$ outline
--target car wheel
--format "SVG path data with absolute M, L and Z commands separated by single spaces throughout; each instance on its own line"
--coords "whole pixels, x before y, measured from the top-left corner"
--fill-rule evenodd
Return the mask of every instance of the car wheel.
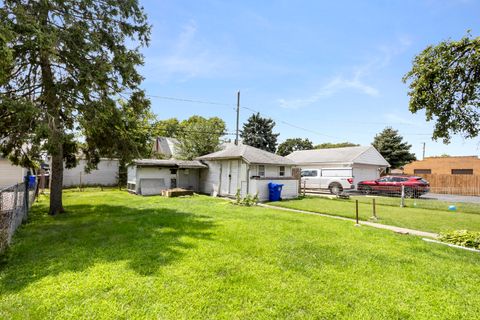
M 363 186 L 361 192 L 362 190 L 363 194 L 368 195 L 372 194 L 372 188 L 368 186 Z
M 405 188 L 405 197 L 409 198 L 413 198 L 415 197 L 415 193 L 413 189 L 411 188 Z
M 334 183 L 330 185 L 329 188 L 331 194 L 338 195 L 343 192 L 343 188 L 340 184 L 336 183 Z

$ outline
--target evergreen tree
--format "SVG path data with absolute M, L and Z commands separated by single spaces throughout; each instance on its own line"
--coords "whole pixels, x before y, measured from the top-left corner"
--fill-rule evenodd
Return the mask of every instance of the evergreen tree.
M 148 135 L 145 125 L 150 121 L 149 102 L 139 88 L 142 78 L 135 68 L 143 63 L 143 58 L 135 44 L 143 46 L 148 44 L 150 28 L 146 21 L 146 16 L 136 0 L 123 1 L 103 0 L 75 1 L 53 0 L 4 0 L 0 9 L 0 146 L 1 152 L 17 163 L 31 167 L 39 160 L 42 153 L 47 152 L 51 158 L 51 175 L 50 214 L 56 214 L 64 211 L 62 202 L 63 168 L 65 160 L 69 166 L 74 166 L 79 146 L 77 137 L 82 136 L 83 150 L 91 167 L 95 167 L 100 156 L 117 157 L 126 160 L 140 156 L 148 146 L 146 142 Z M 121 103 L 116 99 L 127 91 L 128 99 Z
M 380 153 L 386 160 L 390 164 L 392 168 L 398 168 L 412 161 L 417 160 L 414 154 L 410 153 L 411 145 L 403 141 L 403 137 L 399 135 L 397 130 L 392 129 L 391 127 L 386 127 L 383 131 L 376 135 L 372 144 Z
M 244 123 L 243 128 L 241 132 L 241 138 L 243 139 L 243 143 L 250 146 L 274 153 L 276 149 L 278 134 L 273 133 L 273 129 L 276 123 L 271 119 L 261 117 L 259 113 L 257 113 L 249 117 L 246 123 Z
M 285 156 L 295 151 L 302 150 L 308 150 L 313 149 L 313 144 L 309 139 L 295 138 L 290 138 L 281 143 L 278 147 L 277 154 L 282 155 L 280 156 Z

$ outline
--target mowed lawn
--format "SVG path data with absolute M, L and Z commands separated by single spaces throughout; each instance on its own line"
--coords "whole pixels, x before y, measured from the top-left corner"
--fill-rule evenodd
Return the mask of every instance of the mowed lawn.
M 417 200 L 419 206 L 432 207 L 432 209 L 428 208 L 419 208 L 413 207 L 413 200 L 408 198 L 407 207 L 400 208 L 399 204 L 400 198 L 391 198 L 379 197 L 376 201 L 376 212 L 378 219 L 376 222 L 384 224 L 432 232 L 440 232 L 456 230 L 463 230 L 480 231 L 480 206 L 464 204 L 459 206 L 458 211 L 448 211 L 448 204 L 441 206 L 430 200 Z M 355 218 L 355 199 L 359 199 L 359 220 L 369 220 L 373 214 L 372 197 L 358 197 L 347 200 L 343 199 L 332 199 L 316 196 L 307 196 L 306 198 L 270 203 L 271 205 L 314 212 L 322 213 L 351 218 Z
M 201 196 L 186 198 L 141 197 L 114 190 L 65 193 L 66 214 L 53 218 L 46 215 L 47 203 L 45 199 L 35 205 L 30 222 L 22 227 L 15 236 L 13 245 L 0 266 L 0 319 L 270 319 L 274 318 L 323 319 L 476 319 L 480 313 L 480 254 L 425 242 L 419 238 L 366 227 L 354 227 L 352 223 L 313 215 L 304 215 L 257 207 L 252 208 L 238 207 L 224 200 Z

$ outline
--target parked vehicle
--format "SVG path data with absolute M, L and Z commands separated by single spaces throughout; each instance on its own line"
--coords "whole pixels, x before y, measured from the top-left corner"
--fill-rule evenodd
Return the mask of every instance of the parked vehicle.
M 402 186 L 404 186 L 405 197 L 418 197 L 428 192 L 430 188 L 429 182 L 420 177 L 414 176 L 386 176 L 379 179 L 358 182 L 357 190 L 367 194 L 375 193 L 378 194 L 401 195 L 402 190 Z
M 329 190 L 333 194 L 339 194 L 346 190 L 351 190 L 355 188 L 354 183 L 352 172 L 352 168 L 321 168 L 317 169 L 302 169 L 301 174 L 302 187 L 304 186 L 308 189 L 320 189 Z

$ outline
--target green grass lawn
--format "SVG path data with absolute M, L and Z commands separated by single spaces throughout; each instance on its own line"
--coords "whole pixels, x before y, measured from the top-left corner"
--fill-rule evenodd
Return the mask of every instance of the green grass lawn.
M 354 227 L 351 222 L 256 207 L 239 207 L 223 200 L 202 196 L 183 198 L 142 197 L 114 190 L 65 193 L 66 214 L 49 218 L 45 199 L 35 205 L 30 222 L 18 230 L 11 248 L 0 265 L 0 319 L 9 319 L 249 319 L 258 318 L 339 319 L 475 319 L 480 313 L 480 256 L 474 253 L 425 242 L 419 238 L 366 227 Z
M 456 212 L 448 211 L 447 208 L 442 210 L 417 208 L 411 206 L 402 208 L 397 205 L 399 199 L 395 199 L 382 197 L 376 198 L 376 210 L 378 219 L 376 222 L 384 224 L 432 232 L 438 232 L 464 229 L 475 231 L 480 231 L 480 210 L 475 213 L 467 212 L 475 206 L 466 206 L 466 212 L 462 212 L 460 207 Z M 368 220 L 373 216 L 372 202 L 372 198 L 368 197 L 354 197 L 349 200 L 336 199 L 314 196 L 308 196 L 302 199 L 299 199 L 270 203 L 271 205 L 314 212 L 322 213 L 351 218 L 355 218 L 355 199 L 359 199 L 359 220 Z M 414 201 L 409 198 L 409 202 Z M 406 205 L 412 205 L 410 202 Z

